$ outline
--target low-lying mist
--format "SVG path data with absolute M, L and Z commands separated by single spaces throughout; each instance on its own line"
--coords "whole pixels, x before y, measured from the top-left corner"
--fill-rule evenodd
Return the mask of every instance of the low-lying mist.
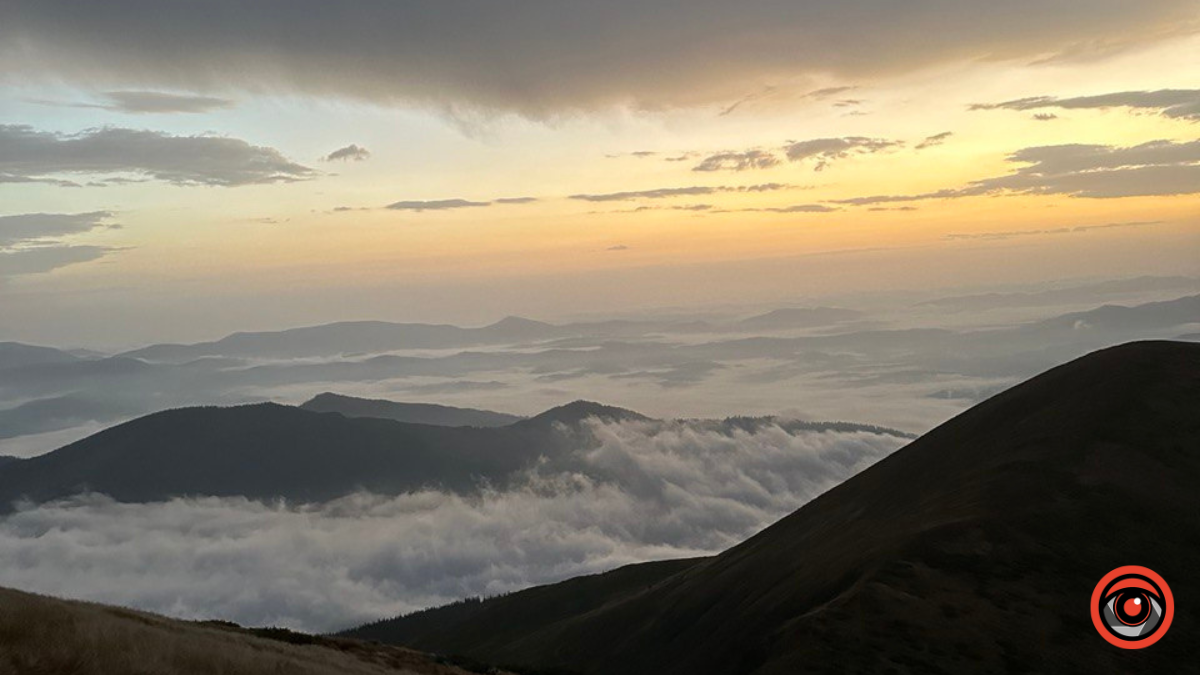
M 497 594 L 641 561 L 712 554 L 735 544 L 901 446 L 907 439 L 862 431 L 813 431 L 766 423 L 743 428 L 692 422 L 592 422 L 597 444 L 556 465 L 540 463 L 510 490 L 485 489 L 471 497 L 429 489 L 392 498 L 360 492 L 321 504 L 266 503 L 239 498 L 178 498 L 164 503 L 124 504 L 97 493 L 19 510 L 0 520 L 0 584 L 32 591 L 126 605 L 185 618 L 222 618 L 248 625 L 278 625 L 310 631 L 328 631 L 469 596 Z

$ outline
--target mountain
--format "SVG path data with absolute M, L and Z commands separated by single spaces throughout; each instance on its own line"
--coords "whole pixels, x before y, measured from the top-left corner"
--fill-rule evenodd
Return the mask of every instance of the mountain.
M 302 409 L 317 412 L 334 412 L 349 417 L 372 417 L 410 423 L 457 427 L 461 426 L 490 427 L 506 426 L 525 418 L 491 411 L 421 403 L 406 403 L 375 399 L 356 398 L 327 392 L 320 394 L 301 405 Z
M 244 629 L 227 622 L 212 621 L 198 622 L 175 620 L 140 611 L 97 604 L 63 600 L 0 588 L 0 673 L 27 674 L 72 673 L 76 675 L 110 675 L 114 673 L 155 673 L 161 675 L 201 673 L 237 673 L 243 675 L 275 675 L 282 672 L 299 675 L 466 675 L 471 672 L 496 672 L 467 664 L 469 671 L 448 659 L 401 648 L 344 639 L 311 636 L 280 629 Z
M 346 635 L 505 663 L 582 673 L 763 675 L 802 672 L 990 673 L 1019 672 L 1159 673 L 1192 669 L 1200 614 L 1193 601 L 1200 593 L 1200 414 L 1200 344 L 1142 341 L 1099 351 L 1043 373 L 966 411 L 741 544 L 715 557 L 639 565 L 482 601 L 470 601 L 360 627 Z M 1166 578 L 1179 602 L 1170 632 L 1154 647 L 1137 651 L 1112 648 L 1095 633 L 1087 610 L 1093 587 L 1110 569 L 1129 564 L 1148 566 Z
M 231 496 L 311 502 L 328 500 L 360 490 L 392 495 L 430 487 L 470 493 L 484 480 L 498 488 L 540 459 L 569 461 L 570 451 L 586 446 L 590 438 L 580 424 L 590 416 L 609 421 L 650 420 L 631 411 L 580 401 L 504 427 L 451 427 L 321 412 L 270 403 L 228 407 L 193 407 L 155 413 L 105 430 L 54 451 L 7 466 L 0 474 L 0 514 L 22 497 L 37 503 L 89 491 L 104 493 L 122 502 L 151 502 L 184 495 Z
M 89 490 L 104 493 L 121 502 L 150 502 L 181 495 L 242 496 L 259 499 L 284 499 L 306 502 L 329 500 L 360 489 L 394 495 L 430 486 L 468 492 L 483 478 L 503 487 L 507 478 L 543 455 L 553 457 L 567 450 L 569 438 L 548 427 L 450 427 L 403 423 L 385 419 L 349 417 L 268 403 L 225 408 L 209 407 L 186 408 L 156 413 L 113 427 L 65 447 L 6 468 L 0 475 L 0 504 L 7 506 L 22 497 L 41 502 Z
M 0 370 L 17 367 L 61 363 L 67 363 L 80 360 L 80 358 L 67 352 L 53 348 L 43 347 L 14 342 L 0 342 Z
M 20 458 L 4 455 L 0 455 L 0 467 L 10 464 L 14 462 L 20 461 Z
M 854 310 L 825 307 L 813 308 L 784 308 L 744 319 L 738 322 L 738 327 L 750 329 L 775 329 L 821 327 L 852 320 L 860 317 L 861 313 Z
M 524 428 L 544 428 L 559 424 L 574 426 L 589 418 L 596 418 L 608 422 L 647 421 L 651 419 L 638 413 L 625 409 L 582 400 L 578 400 L 571 403 L 551 409 L 519 423 L 518 426 Z

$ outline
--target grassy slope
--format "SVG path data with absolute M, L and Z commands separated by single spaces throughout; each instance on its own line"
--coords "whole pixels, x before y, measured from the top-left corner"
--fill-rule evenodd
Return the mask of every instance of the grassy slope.
M 382 675 L 391 674 L 466 675 L 468 671 L 421 652 L 345 639 L 312 637 L 283 631 L 249 631 L 229 624 L 186 622 L 122 608 L 50 598 L 0 587 L 0 674 L 7 675 L 259 675 Z

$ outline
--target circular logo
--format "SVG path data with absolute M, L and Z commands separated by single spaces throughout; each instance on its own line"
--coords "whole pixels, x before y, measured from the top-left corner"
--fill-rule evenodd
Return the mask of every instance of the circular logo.
M 1122 566 L 1108 573 L 1098 582 L 1092 594 L 1090 611 L 1093 623 L 1100 635 L 1111 644 L 1124 649 L 1140 649 L 1152 645 L 1164 636 L 1172 622 L 1174 610 L 1173 596 L 1167 583 L 1155 571 L 1139 566 Z

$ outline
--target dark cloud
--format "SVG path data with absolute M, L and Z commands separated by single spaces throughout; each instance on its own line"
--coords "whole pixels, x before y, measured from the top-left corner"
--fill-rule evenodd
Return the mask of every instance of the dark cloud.
M 1008 162 L 1024 165 L 1012 174 L 975 181 L 961 188 L 906 195 L 879 195 L 832 200 L 834 204 L 866 205 L 975 196 L 997 193 L 1060 195 L 1084 198 L 1109 198 L 1200 194 L 1200 141 L 1180 142 L 1157 140 L 1130 147 L 1076 144 L 1025 148 L 1009 156 Z
M 352 144 L 335 150 L 322 158 L 322 160 L 327 162 L 336 161 L 362 161 L 367 159 L 372 155 L 367 149 L 355 144 Z
M 936 0 L 813 2 L 698 0 L 530 0 L 519 3 L 465 3 L 440 0 L 317 2 L 313 0 L 212 0 L 204 3 L 122 0 L 91 4 L 61 0 L 8 0 L 0 5 L 0 78 L 43 79 L 109 87 L 140 86 L 193 91 L 286 91 L 428 105 L 451 114 L 469 115 L 477 111 L 513 111 L 533 117 L 613 105 L 653 107 L 734 101 L 750 89 L 811 77 L 874 78 L 949 62 L 984 58 L 1029 58 L 1100 42 L 1141 43 L 1195 16 L 1193 0 L 1094 0 L 1085 11 L 1069 0 L 964 1 L 951 3 Z
M 472 201 L 455 198 L 456 199 L 432 200 L 418 200 L 400 201 L 390 204 L 385 208 L 395 210 L 407 210 L 420 212 L 482 207 L 490 206 L 491 202 Z
M 1089 96 L 1062 98 L 1051 96 L 1038 96 L 991 104 L 973 104 L 970 110 L 984 110 L 1003 109 L 1027 111 L 1047 108 L 1070 109 L 1104 109 L 1121 107 L 1139 110 L 1151 110 L 1166 117 L 1191 121 L 1200 121 L 1200 90 L 1179 90 L 1166 89 L 1151 91 L 1128 91 Z M 1049 118 L 1035 115 L 1035 120 L 1053 119 L 1052 114 Z
M 783 149 L 789 161 L 814 161 L 814 170 L 822 171 L 832 162 L 848 158 L 854 155 L 872 154 L 902 146 L 904 142 L 885 139 L 854 136 L 850 137 L 813 139 L 804 141 L 790 142 Z
M 64 134 L 38 130 L 26 125 L 0 125 L 0 182 L 56 181 L 56 174 L 134 174 L 178 185 L 230 186 L 303 180 L 314 176 L 313 170 L 288 160 L 278 151 L 272 148 L 252 145 L 241 139 L 212 136 L 175 136 L 159 132 L 112 127 L 85 130 L 77 134 Z
M 1040 121 L 1049 121 L 1053 120 L 1058 119 L 1058 116 L 1052 113 L 1037 113 L 1031 116 L 1033 120 Z
M 518 204 L 525 204 L 537 202 L 540 200 L 535 197 L 527 197 L 499 198 L 493 201 L 498 204 L 509 204 L 513 205 Z
M 39 213 L 0 216 L 0 250 L 16 245 L 88 232 L 101 227 L 112 227 L 105 223 L 113 217 L 112 212 L 102 211 L 71 214 Z
M 607 248 L 606 251 L 624 251 L 629 250 L 630 247 L 623 245 L 615 245 Z
M 659 199 L 683 196 L 696 196 L 735 192 L 751 193 L 756 192 L 766 192 L 784 190 L 794 186 L 776 183 L 761 184 L 746 186 L 695 186 L 672 188 L 661 188 L 649 190 L 594 194 L 580 194 L 570 195 L 570 199 L 594 202 L 625 201 L 640 199 Z
M 942 145 L 947 139 L 953 135 L 952 132 L 947 131 L 927 137 L 917 145 L 915 147 L 916 150 L 921 150 Z
M 691 170 L 699 172 L 726 171 L 742 171 L 752 169 L 766 169 L 778 165 L 781 161 L 772 153 L 756 149 L 740 152 L 724 152 L 711 155 L 707 157 Z

